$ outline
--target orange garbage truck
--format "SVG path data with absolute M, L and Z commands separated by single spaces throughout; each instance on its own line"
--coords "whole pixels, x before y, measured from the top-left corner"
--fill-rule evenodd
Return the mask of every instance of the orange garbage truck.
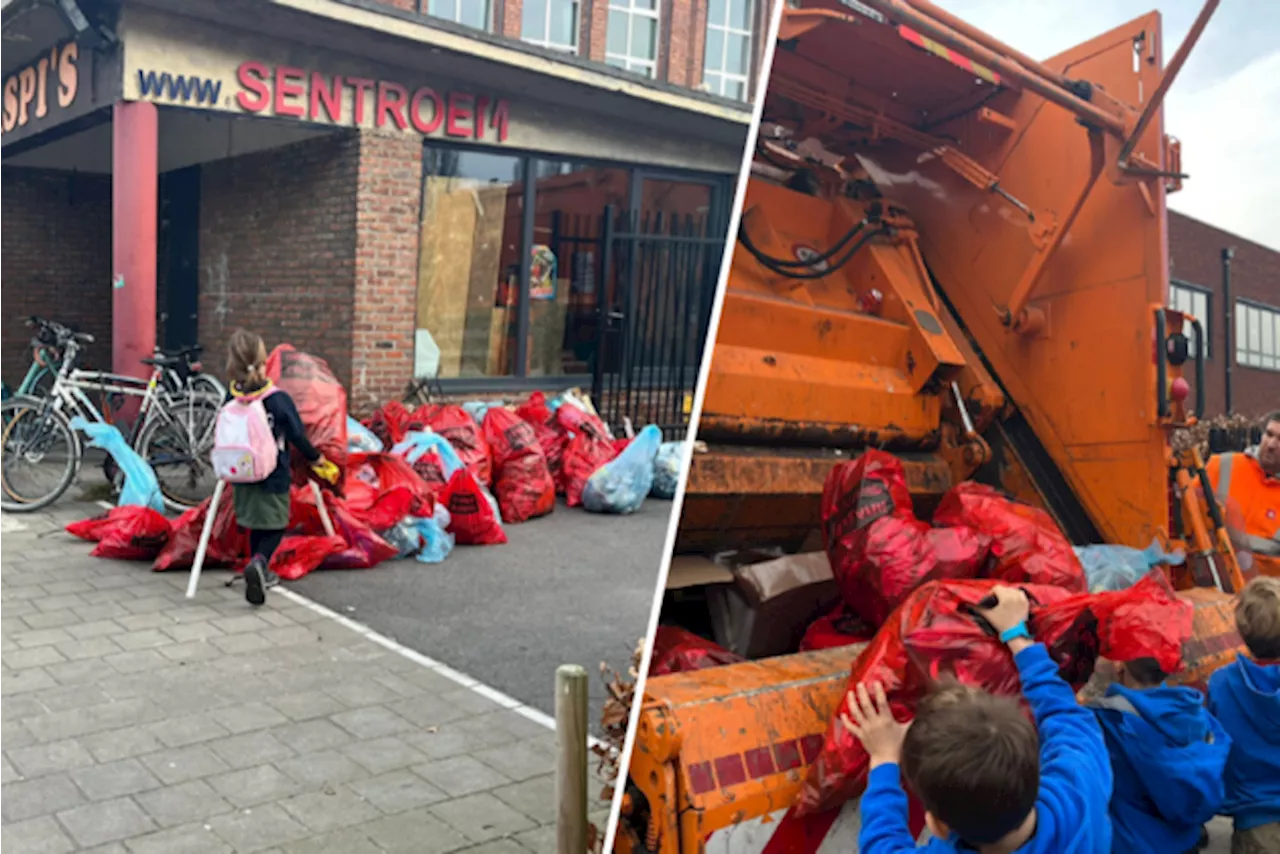
M 1229 596 L 1245 581 L 1196 449 L 1175 449 L 1174 432 L 1194 424 L 1203 411 L 1203 329 L 1198 319 L 1166 307 L 1169 276 L 1166 198 L 1183 183 L 1179 143 L 1164 132 L 1163 99 L 1218 4 L 1207 2 L 1181 46 L 1166 60 L 1159 14 L 1154 11 L 1050 59 L 1038 62 L 925 0 L 807 0 L 784 7 L 757 146 L 718 328 L 676 542 L 677 555 L 708 555 L 737 550 L 801 551 L 818 529 L 823 485 L 833 466 L 876 447 L 900 458 L 916 512 L 926 520 L 945 491 L 965 480 L 984 482 L 1048 512 L 1073 544 L 1161 545 L 1186 555 L 1173 580 L 1197 606 L 1195 636 L 1184 650 L 1198 679 L 1235 655 Z M 646 681 L 614 849 L 631 854 L 856 851 L 857 808 L 800 819 L 791 808 L 844 689 L 857 647 L 779 655 Z

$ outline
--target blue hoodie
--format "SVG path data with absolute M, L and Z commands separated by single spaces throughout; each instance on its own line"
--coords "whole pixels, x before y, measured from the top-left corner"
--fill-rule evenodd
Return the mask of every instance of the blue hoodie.
M 1262 665 L 1241 656 L 1235 663 L 1214 673 L 1209 681 L 1208 706 L 1234 741 L 1225 772 L 1226 798 L 1221 812 L 1233 816 L 1236 830 L 1246 830 L 1262 825 L 1280 821 L 1280 664 Z
M 1058 676 L 1057 666 L 1039 642 L 1021 650 L 1015 657 L 1023 692 L 1035 716 L 1040 738 L 1041 780 L 1035 807 L 1037 818 L 1035 834 L 1014 854 L 1111 854 L 1111 825 L 1106 812 L 1112 792 L 1112 771 L 1102 734 L 1092 711 L 1079 705 L 1070 686 Z M 859 838 L 860 854 L 896 854 L 900 852 L 960 852 L 973 850 L 953 835 L 947 839 L 935 838 L 918 850 L 908 827 L 908 799 L 901 785 L 898 764 L 885 764 L 872 769 L 860 806 L 862 821 Z
M 1216 815 L 1224 799 L 1223 775 L 1232 743 L 1220 723 L 1204 709 L 1201 693 L 1189 687 L 1159 687 L 1137 691 L 1114 683 L 1093 707 L 1105 736 L 1116 781 L 1110 809 L 1113 826 L 1113 852 L 1120 854 L 1164 854 L 1190 851 L 1196 847 L 1201 825 Z

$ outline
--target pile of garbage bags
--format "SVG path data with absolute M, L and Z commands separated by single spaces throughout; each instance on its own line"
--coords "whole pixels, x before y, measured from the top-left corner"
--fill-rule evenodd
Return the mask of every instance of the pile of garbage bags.
M 915 517 L 902 463 L 891 454 L 871 449 L 857 459 L 833 467 L 822 494 L 820 530 L 837 601 L 809 624 L 799 644 L 801 651 L 864 644 L 852 662 L 848 687 L 870 680 L 883 683 L 899 720 L 909 720 L 920 697 L 938 677 L 949 676 L 998 694 L 1017 696 L 1020 687 L 1012 657 L 975 609 L 998 583 L 1024 589 L 1032 604 L 1028 626 L 1036 640 L 1043 642 L 1066 680 L 1079 689 L 1090 678 L 1098 657 L 1120 662 L 1153 657 L 1166 672 L 1178 672 L 1196 611 L 1191 602 L 1175 593 L 1159 566 L 1181 561 L 1181 555 L 1165 555 L 1156 544 L 1144 551 L 1107 546 L 1073 548 L 1049 515 L 977 483 L 961 483 L 943 496 L 930 523 Z M 825 734 L 824 745 L 809 769 L 795 808 L 798 815 L 821 813 L 863 793 L 869 760 L 859 741 L 839 724 L 839 714 L 847 711 L 843 699 Z M 672 627 L 662 627 L 655 642 L 650 673 L 655 675 L 720 666 L 740 660 L 734 652 Z
M 317 568 L 368 568 L 388 559 L 413 557 L 428 564 L 444 561 L 456 545 L 496 545 L 508 542 L 504 526 L 528 521 L 554 512 L 557 495 L 594 513 L 628 514 L 637 511 L 647 497 L 672 498 L 685 443 L 665 443 L 657 426 L 645 427 L 635 439 L 615 438 L 586 397 L 572 390 L 549 400 L 540 391 L 515 404 L 496 401 L 427 404 L 411 411 L 398 401 L 387 403 L 362 422 L 348 415 L 346 392 L 323 359 L 282 344 L 269 354 L 267 376 L 292 396 L 310 440 L 340 471 L 339 481 L 322 499 L 334 530 L 331 536 L 322 524 L 306 460 L 294 459 L 290 526 L 270 565 L 284 579 L 295 579 Z M 190 568 L 209 509 L 209 499 L 172 521 L 166 517 L 156 478 L 147 463 L 130 450 L 114 426 L 83 423 L 76 426 L 117 459 L 127 478 L 119 506 L 102 516 L 68 525 L 70 534 L 95 542 L 94 556 L 152 562 L 155 571 Z M 230 496 L 219 505 L 206 555 L 206 565 L 242 568 L 248 557 L 247 533 L 237 525 Z

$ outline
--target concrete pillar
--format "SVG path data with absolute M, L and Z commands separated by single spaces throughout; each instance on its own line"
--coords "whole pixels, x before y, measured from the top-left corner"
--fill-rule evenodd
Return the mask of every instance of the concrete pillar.
M 158 160 L 158 110 L 153 103 L 117 101 L 113 108 L 112 230 L 113 249 L 112 350 L 114 372 L 146 378 L 150 371 L 138 360 L 152 355 L 156 340 Z

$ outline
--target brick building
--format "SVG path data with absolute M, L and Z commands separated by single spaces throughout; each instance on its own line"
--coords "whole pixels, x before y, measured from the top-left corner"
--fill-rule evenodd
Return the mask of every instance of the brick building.
M 125 2 L 14 0 L 4 5 L 3 220 L 3 376 L 10 385 L 20 380 L 31 358 L 22 318 L 33 313 L 68 322 L 98 336 L 91 362 L 136 374 L 155 341 L 172 347 L 199 341 L 217 366 L 228 334 L 240 325 L 322 355 L 348 385 L 356 409 L 400 395 L 413 376 L 435 376 L 453 390 L 498 390 L 588 383 L 605 302 L 615 299 L 601 246 L 606 207 L 620 221 L 695 222 L 717 263 L 750 116 L 744 93 L 724 83 L 739 68 L 707 65 L 703 32 L 744 36 L 757 54 L 761 0 L 667 0 L 650 9 L 637 0 L 505 0 L 486 5 L 410 0 L 129 0 Z M 609 53 L 611 25 L 639 28 L 640 19 L 657 22 L 654 52 Z M 707 291 L 714 269 L 704 264 L 686 286 Z
M 1280 252 L 1224 231 L 1173 210 L 1169 214 L 1170 275 L 1170 306 L 1194 315 L 1204 325 L 1206 338 L 1205 377 L 1206 415 L 1211 416 L 1230 411 L 1256 417 L 1280 407 Z

